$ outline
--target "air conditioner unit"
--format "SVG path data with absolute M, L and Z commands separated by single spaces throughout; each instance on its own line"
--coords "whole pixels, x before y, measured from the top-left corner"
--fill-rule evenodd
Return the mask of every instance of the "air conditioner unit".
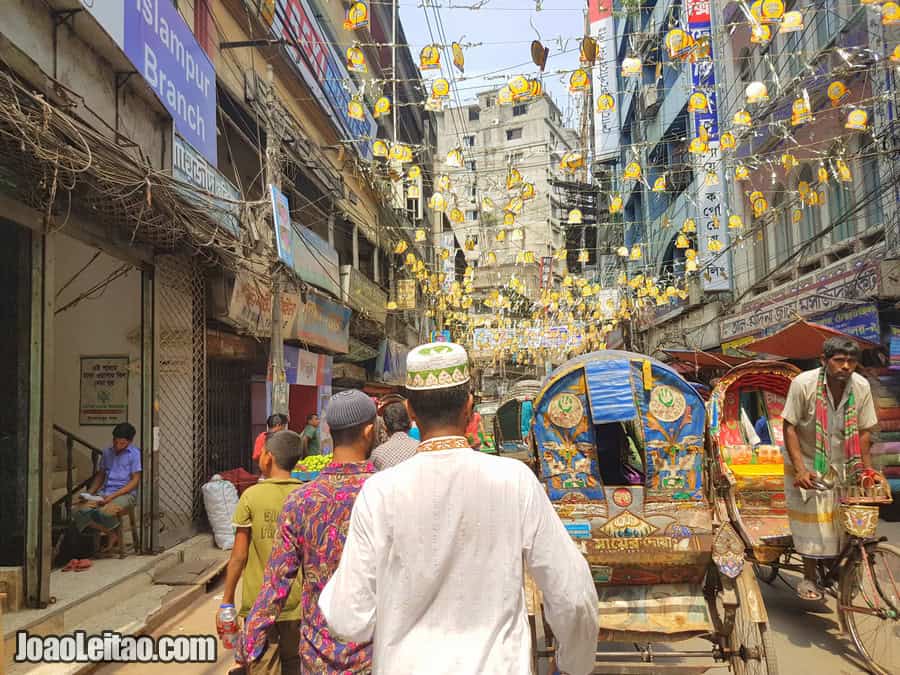
M 491 120 L 491 125 L 494 126 L 499 126 L 500 122 L 500 120 L 499 118 L 495 118 Z

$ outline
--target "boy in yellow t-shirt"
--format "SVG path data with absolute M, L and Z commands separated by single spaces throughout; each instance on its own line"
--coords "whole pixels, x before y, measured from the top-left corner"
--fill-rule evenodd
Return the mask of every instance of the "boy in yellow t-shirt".
M 222 605 L 233 605 L 238 578 L 243 577 L 240 616 L 245 618 L 253 605 L 262 585 L 265 567 L 270 555 L 277 532 L 277 522 L 287 496 L 302 484 L 291 476 L 291 471 L 301 456 L 301 437 L 295 432 L 286 430 L 267 434 L 259 460 L 259 464 L 264 481 L 247 489 L 240 498 L 233 517 L 233 524 L 236 529 L 235 541 L 227 568 Z M 301 581 L 298 575 L 292 584 L 286 604 L 268 638 L 268 649 L 251 667 L 248 673 L 299 674 L 299 632 L 301 612 Z

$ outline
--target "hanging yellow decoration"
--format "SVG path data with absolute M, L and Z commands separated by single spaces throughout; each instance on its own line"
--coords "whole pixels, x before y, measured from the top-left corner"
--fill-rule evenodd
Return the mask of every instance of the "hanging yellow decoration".
M 533 79 L 529 81 L 529 93 L 531 98 L 538 98 L 543 95 L 543 86 L 541 81 L 537 79 Z
M 361 120 L 365 120 L 365 111 L 362 103 L 356 99 L 351 99 L 348 103 L 348 116 L 353 119 Z
M 800 196 L 804 197 L 808 194 L 810 190 L 810 184 L 806 181 L 799 181 L 798 183 L 797 190 Z
M 364 2 L 355 2 L 347 9 L 346 17 L 343 25 L 344 29 L 350 31 L 367 26 L 369 22 L 368 7 Z
M 506 239 L 506 231 L 501 229 L 502 230 L 498 230 L 497 235 L 496 233 L 495 240 L 498 242 L 504 242 Z
M 504 208 L 504 210 L 518 215 L 522 210 L 524 204 L 521 197 L 512 197 Z
M 521 174 L 516 168 L 512 168 L 508 171 L 506 183 L 507 190 L 511 190 L 518 185 L 521 184 L 523 179 Z
M 846 86 L 842 81 L 833 81 L 828 85 L 827 92 L 828 98 L 831 100 L 832 106 L 838 106 L 841 100 L 845 98 L 849 93 L 849 91 Z
M 396 245 L 394 249 L 394 253 L 398 255 L 402 255 L 408 248 L 408 243 L 404 240 L 400 240 Z
M 719 252 L 723 250 L 723 245 L 721 241 L 714 237 L 709 239 L 707 243 L 707 247 L 710 252 Z
M 689 273 L 698 271 L 698 266 L 696 260 L 692 259 L 687 259 L 685 265 L 685 271 Z
M 835 161 L 835 166 L 839 177 L 842 182 L 852 182 L 852 175 L 849 166 L 843 160 L 839 159 Z
M 497 101 L 498 105 L 504 106 L 512 104 L 513 100 L 513 95 L 511 91 L 509 86 L 504 86 L 499 90 Z
M 745 89 L 746 102 L 751 105 L 767 102 L 769 100 L 768 89 L 764 82 L 760 81 L 752 81 Z
M 756 191 L 750 195 L 751 204 L 754 214 L 754 216 L 758 218 L 764 214 L 768 209 L 768 203 L 761 192 Z
M 763 24 L 753 25 L 750 41 L 756 44 L 765 44 L 771 41 L 771 30 L 768 25 Z
M 589 75 L 584 69 L 579 69 L 571 74 L 569 81 L 569 88 L 570 92 L 575 93 L 584 90 L 587 86 L 589 82 Z
M 446 260 L 449 258 L 450 254 L 450 250 L 443 247 L 440 251 L 440 256 L 441 260 Z
M 417 259 L 414 253 L 410 252 L 411 253 L 407 253 L 404 264 L 411 267 L 415 265 Z
M 691 63 L 696 63 L 700 61 L 711 59 L 712 47 L 710 36 L 706 35 L 701 35 L 696 38 L 693 49 L 689 55 L 689 59 Z
M 451 46 L 452 57 L 454 66 L 462 73 L 464 72 L 465 59 L 462 47 L 458 42 L 453 42 Z
M 567 255 L 567 250 L 563 248 L 557 250 L 554 255 L 554 259 L 558 261 L 565 260 Z
M 686 233 L 694 233 L 697 231 L 695 219 L 689 217 L 685 219 L 685 220 L 682 226 L 682 231 Z
M 578 152 L 566 152 L 560 160 L 560 168 L 573 173 L 584 166 L 584 157 L 582 153 Z
M 750 176 L 749 168 L 743 164 L 738 164 L 735 168 L 735 179 L 741 181 L 745 180 L 749 180 Z
M 391 103 L 389 97 L 383 96 L 376 100 L 374 107 L 374 111 L 373 116 L 376 118 L 390 114 L 391 110 Z
M 798 32 L 804 29 L 804 23 L 803 14 L 797 10 L 793 10 L 785 13 L 781 24 L 779 32 L 783 33 Z
M 813 117 L 811 111 L 809 99 L 804 89 L 804 95 L 795 99 L 792 105 L 791 122 L 792 126 L 797 126 L 812 121 Z
M 679 249 L 685 249 L 689 248 L 690 244 L 688 237 L 683 233 L 679 233 L 676 238 L 675 246 Z
M 450 176 L 446 174 L 442 174 L 438 179 L 437 184 L 438 190 L 442 192 L 446 192 L 450 190 L 452 186 L 452 184 Z
M 448 151 L 445 162 L 447 166 L 454 168 L 462 168 L 463 164 L 463 154 L 461 148 L 458 148 Z
M 866 131 L 868 127 L 868 115 L 866 111 L 859 108 L 855 108 L 849 113 L 844 127 L 851 130 Z
M 407 199 L 419 199 L 421 195 L 420 189 L 418 185 L 410 185 L 407 190 Z
M 347 69 L 353 72 L 364 73 L 368 72 L 363 52 L 359 46 L 353 45 L 346 50 L 346 61 Z
M 484 196 L 481 201 L 481 209 L 484 211 L 489 213 L 493 211 L 495 207 L 493 200 L 490 197 Z
M 628 78 L 629 77 L 642 77 L 642 60 L 638 57 L 626 57 L 623 61 L 621 71 L 622 77 Z
M 511 227 L 511 226 L 515 225 L 516 219 L 513 213 L 508 212 L 504 213 L 503 220 L 503 225 L 507 227 Z
M 517 101 L 530 95 L 530 82 L 524 77 L 520 75 L 514 77 L 509 81 L 508 86 L 513 100 Z
M 597 111 L 602 112 L 613 111 L 615 108 L 615 101 L 612 95 L 608 93 L 603 93 L 598 97 L 597 106 Z
M 417 165 L 413 165 L 408 169 L 407 176 L 409 180 L 417 180 L 421 175 L 421 168 Z
M 424 242 L 426 239 L 426 231 L 422 228 L 417 228 L 414 233 L 414 240 L 417 242 Z
M 380 139 L 373 142 L 372 151 L 374 156 L 379 157 L 388 157 L 388 147 L 386 142 Z
M 708 97 L 702 92 L 693 92 L 689 98 L 688 103 L 688 112 L 703 113 L 708 112 L 709 108 Z
M 438 192 L 433 194 L 430 199 L 428 204 L 430 208 L 436 211 L 440 212 L 444 212 L 447 206 L 447 202 L 445 198 L 442 194 Z
M 520 228 L 516 228 L 511 231 L 510 237 L 511 241 L 522 241 L 524 236 L 524 231 Z
M 448 80 L 444 78 L 439 78 L 434 80 L 431 87 L 431 96 L 437 99 L 443 99 L 449 96 L 450 89 L 450 85 Z
M 412 157 L 411 149 L 402 144 L 394 144 L 390 146 L 389 158 L 402 163 L 404 162 L 411 161 Z
M 497 262 L 497 258 L 496 254 L 492 251 L 487 253 L 487 263 L 490 264 L 496 264 Z
M 708 143 L 701 138 L 693 138 L 689 145 L 689 152 L 692 154 L 705 154 L 709 148 Z
M 458 224 L 464 222 L 465 218 L 464 214 L 462 210 L 456 207 L 454 207 L 450 212 L 449 216 L 451 221 Z
M 720 183 L 719 175 L 712 171 L 708 171 L 705 178 L 705 185 L 709 187 L 721 184 Z
M 470 236 L 466 238 L 464 243 L 464 247 L 466 251 L 474 251 L 475 247 L 476 247 L 476 243 L 473 237 Z
M 657 193 L 661 193 L 666 191 L 666 175 L 664 174 L 655 179 L 654 184 L 652 190 Z
M 885 2 L 882 7 L 881 13 L 882 15 L 882 25 L 892 25 L 900 23 L 900 5 L 895 2 Z
M 771 23 L 776 23 L 780 21 L 784 15 L 785 7 L 782 0 L 763 0 L 761 7 L 761 17 L 764 22 Z
M 740 215 L 731 215 L 727 221 L 729 229 L 739 229 L 743 227 L 743 221 Z
M 642 257 L 642 251 L 640 245 L 634 245 L 631 249 L 629 257 L 632 261 L 640 260 Z
M 583 220 L 583 215 L 580 209 L 571 209 L 568 214 L 567 223 L 571 225 L 577 225 L 582 224 Z
M 734 149 L 736 146 L 736 140 L 732 132 L 724 132 L 720 137 L 720 149 Z
M 621 257 L 628 257 L 629 255 L 629 250 L 626 246 L 622 246 L 617 249 L 617 254 Z
M 676 28 L 669 31 L 665 37 L 665 45 L 669 55 L 670 59 L 681 58 L 688 55 L 694 45 L 694 40 L 687 32 L 679 28 Z
M 520 195 L 523 201 L 533 200 L 535 196 L 535 188 L 533 183 L 525 183 L 522 188 Z
M 610 214 L 617 214 L 621 212 L 623 208 L 623 198 L 619 195 L 613 195 L 610 200 L 610 205 L 609 210 Z
M 740 110 L 734 114 L 733 121 L 733 125 L 740 127 L 749 127 L 752 122 L 750 114 L 744 110 Z
M 799 165 L 797 158 L 791 153 L 784 153 L 781 158 L 781 162 L 785 172 L 788 172 Z
M 420 52 L 420 70 L 432 70 L 440 68 L 440 51 L 436 45 L 427 45 Z
M 900 63 L 900 43 L 894 49 L 890 57 L 891 62 Z
M 625 167 L 624 176 L 625 180 L 640 180 L 641 178 L 642 172 L 640 164 L 638 162 L 632 161 Z

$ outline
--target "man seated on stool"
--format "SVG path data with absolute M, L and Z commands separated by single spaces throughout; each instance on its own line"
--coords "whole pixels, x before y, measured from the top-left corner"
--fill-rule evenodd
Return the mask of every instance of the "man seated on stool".
M 84 533 L 89 527 L 107 535 L 107 546 L 103 549 L 104 553 L 114 550 L 122 533 L 118 533 L 119 521 L 118 516 L 122 511 L 134 506 L 136 502 L 136 491 L 139 484 L 142 470 L 140 449 L 131 444 L 137 431 L 130 423 L 119 423 L 113 430 L 113 445 L 104 449 L 97 474 L 93 477 L 88 492 L 103 498 L 99 501 L 82 501 L 76 507 L 73 513 L 74 523 L 79 532 Z

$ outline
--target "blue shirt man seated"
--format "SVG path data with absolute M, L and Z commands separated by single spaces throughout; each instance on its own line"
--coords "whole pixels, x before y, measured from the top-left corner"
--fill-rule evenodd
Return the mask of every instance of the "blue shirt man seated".
M 97 530 L 107 536 L 107 544 L 102 552 L 109 552 L 117 546 L 121 535 L 118 531 L 119 525 L 119 513 L 136 504 L 136 494 L 142 472 L 141 451 L 132 444 L 136 431 L 130 423 L 119 423 L 113 430 L 113 444 L 103 451 L 98 471 L 91 481 L 88 492 L 99 497 L 99 501 L 84 500 L 75 506 L 73 517 L 76 528 L 82 533 L 89 529 Z

